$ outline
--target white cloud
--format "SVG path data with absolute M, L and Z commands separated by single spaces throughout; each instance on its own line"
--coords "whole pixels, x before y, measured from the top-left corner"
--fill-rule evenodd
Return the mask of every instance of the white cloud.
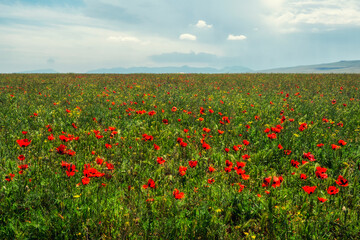
M 247 37 L 244 35 L 235 35 L 229 34 L 227 40 L 245 40 Z
M 213 25 L 208 24 L 203 20 L 199 20 L 195 26 L 199 28 L 212 28 Z
M 140 42 L 140 40 L 138 38 L 130 36 L 111 36 L 107 38 L 107 40 L 115 42 Z
M 290 0 L 285 2 L 280 0 L 278 0 L 278 7 L 274 8 L 269 5 L 265 5 L 269 11 L 265 19 L 268 24 L 279 32 L 288 33 L 307 30 L 310 31 L 315 28 L 324 29 L 329 29 L 329 27 L 346 26 L 360 26 L 360 1 L 356 0 L 312 0 L 304 1 Z M 309 28 L 309 24 L 314 26 Z
M 180 40 L 189 40 L 194 41 L 198 38 L 196 36 L 191 34 L 185 33 L 186 34 L 181 34 L 179 37 Z

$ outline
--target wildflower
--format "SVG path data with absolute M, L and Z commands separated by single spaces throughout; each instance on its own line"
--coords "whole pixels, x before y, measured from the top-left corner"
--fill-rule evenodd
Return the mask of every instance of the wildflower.
M 180 176 L 184 176 L 186 174 L 187 168 L 188 167 L 180 166 L 179 169 L 179 174 Z
M 336 182 L 339 186 L 346 187 L 348 186 L 348 180 L 346 179 L 341 175 L 339 175 L 337 180 Z
M 211 148 L 210 145 L 204 142 L 202 145 L 203 149 L 207 150 Z
M 214 179 L 210 178 L 210 180 L 209 178 L 207 182 L 210 184 L 214 183 L 216 181 Z
M 277 137 L 275 133 L 272 133 L 267 135 L 269 139 L 276 139 Z
M 310 187 L 312 186 L 305 186 L 303 187 L 302 187 L 304 191 L 310 195 L 310 194 L 314 193 L 314 192 L 317 187 L 315 186 Z
M 317 177 L 321 179 L 325 179 L 329 177 L 328 176 L 325 172 L 327 171 L 327 168 L 323 168 L 319 166 L 319 167 L 316 168 L 316 172 L 315 173 Z
M 149 179 L 147 184 L 142 186 L 145 190 L 146 189 L 149 187 L 155 189 L 156 188 L 154 180 L 150 178 L 151 179 Z
M 333 144 L 331 146 L 333 150 L 341 149 L 340 148 L 340 146 Z
M 339 189 L 334 186 L 330 186 L 327 191 L 329 193 L 327 194 L 333 195 L 337 194 L 339 191 Z
M 323 202 L 327 201 L 327 199 L 318 197 L 319 202 Z
M 84 186 L 85 185 L 89 184 L 90 180 L 91 179 L 87 177 L 83 177 L 85 178 L 82 178 L 82 182 Z
M 9 175 L 5 176 L 5 180 L 9 182 L 12 181 L 15 175 L 15 174 L 10 173 Z
M 298 167 L 300 163 L 299 162 L 292 159 L 291 162 L 290 162 L 293 167 L 298 168 Z
M 192 160 L 188 162 L 190 167 L 192 168 L 196 167 L 196 166 L 198 162 L 196 160 Z
M 161 157 L 157 157 L 157 161 L 159 165 L 160 163 L 160 165 L 165 163 L 165 160 Z
M 179 191 L 180 190 L 176 189 L 173 191 L 173 194 L 175 198 L 176 199 L 180 199 L 184 198 L 184 193 Z
M 31 140 L 25 139 L 19 139 L 21 140 L 16 140 L 20 147 L 27 147 L 29 144 L 30 146 Z
M 283 180 L 283 177 L 281 176 L 278 177 L 274 176 L 273 178 L 273 182 L 272 187 L 277 188 L 275 187 L 280 187 L 281 184 Z

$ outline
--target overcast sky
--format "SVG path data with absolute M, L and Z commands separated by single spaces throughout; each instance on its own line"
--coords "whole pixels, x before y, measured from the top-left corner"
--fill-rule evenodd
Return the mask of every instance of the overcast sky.
M 244 66 L 256 70 L 291 66 L 360 59 L 360 0 L 175 0 L 18 0 L 0 0 L 0 72 L 13 72 L 51 68 L 61 72 L 83 72 L 99 68 L 154 66 L 179 66 L 186 65 L 200 67 Z

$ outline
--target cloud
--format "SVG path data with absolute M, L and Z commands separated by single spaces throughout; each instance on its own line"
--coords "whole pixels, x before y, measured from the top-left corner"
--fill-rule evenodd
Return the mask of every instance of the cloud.
M 198 28 L 212 28 L 213 25 L 211 25 L 207 24 L 204 20 L 199 20 L 195 26 Z
M 186 34 L 181 34 L 179 37 L 180 40 L 189 40 L 194 41 L 198 38 L 196 36 L 191 34 L 185 33 Z
M 198 53 L 192 52 L 188 53 L 173 52 L 169 53 L 166 53 L 155 55 L 150 56 L 150 59 L 156 62 L 167 63 L 169 62 L 174 63 L 200 62 L 204 62 L 207 63 L 216 61 L 218 59 L 217 55 L 209 53 L 200 52 Z
M 130 36 L 111 36 L 107 38 L 108 41 L 117 42 L 140 42 L 140 40 L 138 38 Z
M 266 21 L 272 28 L 280 32 L 286 33 L 290 33 L 302 31 L 306 31 L 310 32 L 315 28 L 327 30 L 330 27 L 360 26 L 360 2 L 357 0 L 318 0 L 298 1 L 294 0 L 284 1 L 279 0 L 276 9 L 272 6 L 264 4 L 268 9 L 269 14 L 264 17 Z M 267 0 L 263 0 L 264 3 Z
M 247 37 L 244 35 L 235 35 L 229 34 L 227 40 L 245 40 Z

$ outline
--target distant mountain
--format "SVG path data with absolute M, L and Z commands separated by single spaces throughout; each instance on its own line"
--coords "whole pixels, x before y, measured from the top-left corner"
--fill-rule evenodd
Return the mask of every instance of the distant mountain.
M 357 61 L 342 61 L 331 63 L 327 63 L 315 65 L 308 65 L 292 67 L 280 68 L 256 71 L 256 72 L 265 73 L 360 73 L 360 60 L 355 60 Z
M 182 67 L 142 67 L 120 68 L 122 67 L 116 68 L 108 68 L 92 70 L 87 72 L 88 73 L 123 73 L 127 74 L 132 73 L 239 73 L 252 72 L 254 71 L 250 69 L 245 67 L 237 66 L 231 67 L 227 67 L 222 69 L 218 69 L 210 67 L 203 67 L 203 68 L 184 66 L 180 66 Z
M 27 71 L 17 72 L 20 73 L 59 73 L 53 69 L 38 69 L 40 70 L 35 70 Z

